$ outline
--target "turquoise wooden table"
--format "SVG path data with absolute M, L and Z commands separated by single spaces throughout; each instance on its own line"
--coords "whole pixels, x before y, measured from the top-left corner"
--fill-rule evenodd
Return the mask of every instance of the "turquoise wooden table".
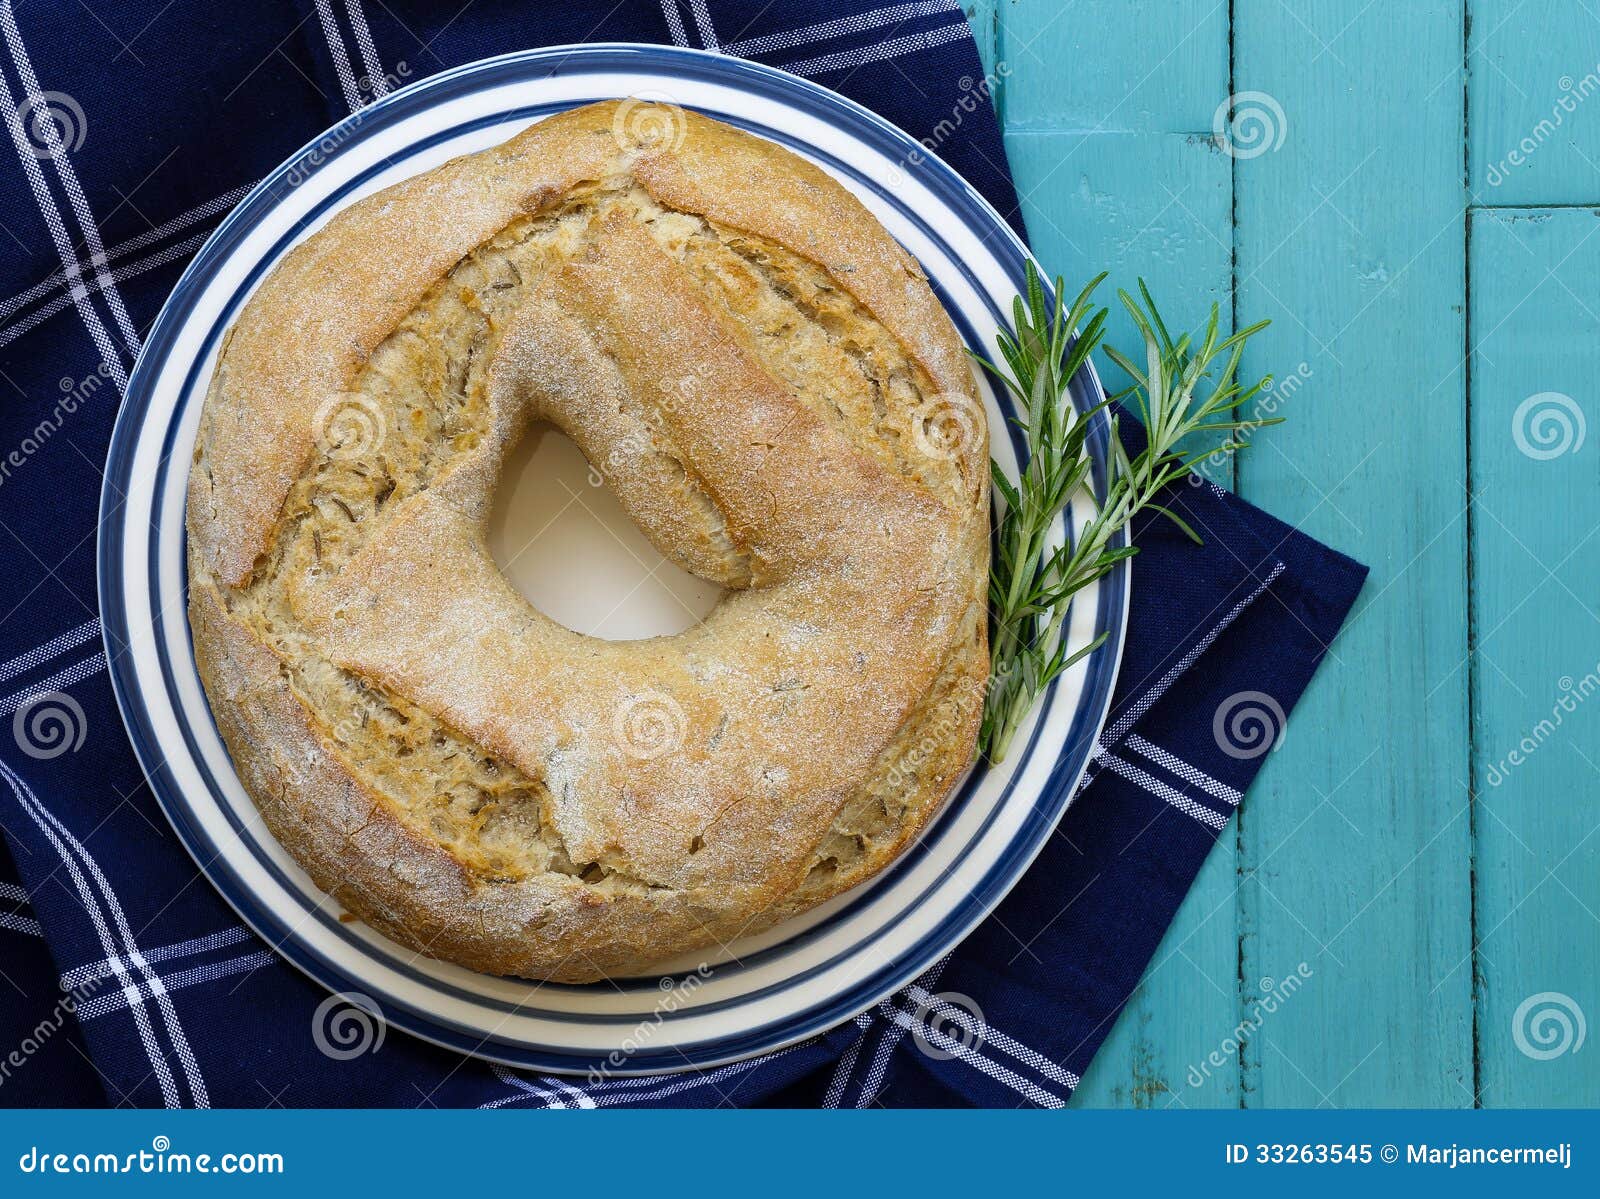
M 1583 1044 L 1600 1010 L 1600 426 L 1600 247 L 1600 7 L 1582 0 L 989 0 L 967 5 L 993 86 L 1033 242 L 1044 263 L 1074 283 L 1106 268 L 1121 287 L 1143 274 L 1169 314 L 1196 322 L 1213 301 L 1242 323 L 1271 318 L 1247 365 L 1277 375 L 1281 426 L 1261 431 L 1221 482 L 1373 567 L 1363 598 L 1074 1100 L 1078 1106 L 1600 1105 L 1600 1044 Z

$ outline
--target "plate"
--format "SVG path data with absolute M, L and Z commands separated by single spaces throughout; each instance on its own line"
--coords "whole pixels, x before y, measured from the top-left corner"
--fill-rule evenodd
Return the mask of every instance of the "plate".
M 1079 597 L 1069 619 L 1072 645 L 1107 633 L 1108 643 L 1052 685 L 1001 768 L 976 768 L 953 794 L 917 844 L 871 882 L 760 935 L 666 967 L 666 974 L 582 987 L 491 977 L 420 956 L 342 914 L 266 831 L 231 765 L 201 690 L 185 615 L 184 488 L 199 416 L 221 338 L 251 293 L 289 249 L 351 201 L 454 157 L 492 145 L 554 112 L 600 99 L 633 96 L 691 107 L 779 143 L 816 162 L 858 196 L 921 263 L 970 348 L 991 348 L 1023 279 L 1027 252 L 999 215 L 949 167 L 877 115 L 805 80 L 757 64 L 687 49 L 615 44 L 554 48 L 503 56 L 443 72 L 386 96 L 327 132 L 264 180 L 217 229 L 191 263 L 148 335 L 113 432 L 103 491 L 98 557 L 100 602 L 114 687 L 127 729 L 155 796 L 202 871 L 242 918 L 292 963 L 326 987 L 376 1009 L 390 1024 L 455 1050 L 534 1070 L 623 1076 L 714 1066 L 795 1043 L 857 1015 L 921 973 L 953 948 L 1002 898 L 1036 855 L 1076 790 L 1109 705 L 1126 617 L 1128 576 L 1122 569 Z M 984 383 L 996 456 L 1014 471 L 1019 448 L 1001 396 Z M 1087 371 L 1074 382 L 1073 400 L 1085 409 L 1100 399 L 1099 382 Z M 1098 417 L 1091 445 L 1102 483 L 1109 428 Z

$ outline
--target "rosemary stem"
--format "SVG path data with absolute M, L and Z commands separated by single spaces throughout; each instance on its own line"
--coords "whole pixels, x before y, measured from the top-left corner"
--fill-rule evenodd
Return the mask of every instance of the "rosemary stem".
M 1143 452 L 1129 457 L 1118 443 L 1111 446 L 1104 497 L 1096 497 L 1087 449 L 1089 429 L 1099 410 L 1079 412 L 1072 402 L 1069 383 L 1100 343 L 1107 310 L 1091 310 L 1090 299 L 1103 274 L 1085 287 L 1068 310 L 1059 277 L 1053 310 L 1047 306 L 1040 275 L 1028 264 L 1025 294 L 1014 303 L 1015 327 L 998 338 L 1002 366 L 979 360 L 1021 404 L 1028 454 L 1014 487 L 996 472 L 996 555 L 991 568 L 991 676 L 980 732 L 980 751 L 994 763 L 1000 763 L 1044 690 L 1099 641 L 1073 650 L 1063 640 L 1074 597 L 1136 552 L 1134 546 L 1109 548 L 1134 517 L 1153 505 L 1198 541 L 1192 529 L 1158 503 L 1164 488 L 1190 474 L 1199 456 L 1187 456 L 1177 448 L 1193 434 L 1257 428 L 1277 420 L 1233 420 L 1237 409 L 1271 384 L 1266 378 L 1245 389 L 1236 378 L 1246 340 L 1266 326 L 1264 322 L 1219 339 L 1215 305 L 1201 334 L 1172 340 L 1142 280 L 1138 299 L 1118 293 L 1143 341 L 1143 367 L 1108 346 L 1103 352 L 1134 381 L 1122 396 L 1144 420 L 1148 440 Z M 1066 547 L 1049 549 L 1050 534 L 1063 509 L 1082 499 L 1091 513 Z M 1232 453 L 1240 444 L 1230 438 L 1219 450 Z

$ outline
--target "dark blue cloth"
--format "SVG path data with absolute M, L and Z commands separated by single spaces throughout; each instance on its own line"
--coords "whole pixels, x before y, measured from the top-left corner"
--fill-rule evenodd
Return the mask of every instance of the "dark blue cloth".
M 808 75 L 928 138 L 983 74 L 956 0 L 772 4 L 762 0 L 571 0 L 559 5 L 483 0 L 462 7 L 415 0 L 126 1 L 94 12 L 38 2 L 0 5 L 0 112 L 11 135 L 0 176 L 0 578 L 0 1104 L 389 1105 L 910 1105 L 1063 1103 L 1138 981 L 1208 851 L 1352 605 L 1365 569 L 1210 486 L 1185 487 L 1175 501 L 1206 541 L 1197 549 L 1164 520 L 1140 525 L 1131 617 L 1115 706 L 1086 785 L 1034 867 L 987 923 L 914 986 L 834 1032 L 785 1052 L 700 1075 L 597 1086 L 515 1074 L 391 1033 L 380 1052 L 332 1062 L 313 1045 L 311 1014 L 325 996 L 249 934 L 195 870 L 144 786 L 110 694 L 95 603 L 94 554 L 101 465 L 118 400 L 117 382 L 187 259 L 243 192 L 298 146 L 383 90 L 475 58 L 532 46 L 599 39 L 674 42 L 744 55 Z M 983 105 L 938 150 L 1021 228 L 992 112 Z M 57 729 L 24 727 L 44 692 L 66 697 Z M 110 979 L 137 950 L 139 985 L 127 989 Z M 112 379 L 84 386 L 104 359 Z

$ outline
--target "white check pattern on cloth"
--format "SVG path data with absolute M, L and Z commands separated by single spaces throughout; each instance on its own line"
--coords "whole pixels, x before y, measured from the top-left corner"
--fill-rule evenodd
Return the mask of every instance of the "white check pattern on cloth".
M 167 1107 L 210 1105 L 199 1067 L 170 996 L 139 951 L 120 901 L 93 855 L 38 799 L 27 782 L 0 760 L 0 774 L 11 789 L 22 811 L 32 820 L 59 857 L 82 908 L 87 915 L 113 967 L 111 976 L 127 996 L 127 1005 Z
M 331 0 L 314 0 L 319 23 L 330 52 L 343 97 L 352 113 L 370 101 L 363 94 L 363 84 L 373 100 L 382 96 L 389 90 L 387 80 L 378 57 L 367 20 L 360 0 L 345 0 L 344 8 L 361 66 L 362 73 L 358 76 Z
M 42 928 L 37 920 L 28 913 L 29 899 L 25 890 L 20 886 L 7 882 L 0 882 L 0 929 L 24 935 L 43 937 Z
M 84 1021 L 129 1012 L 167 1106 L 208 1106 L 205 1084 L 178 1014 L 174 993 L 278 962 L 243 926 L 142 951 L 113 888 L 85 845 L 50 812 L 21 777 L 2 761 L 0 772 L 23 810 L 51 845 L 104 950 L 104 957 L 66 971 L 61 986 L 72 990 L 110 983 L 77 1007 Z M 239 187 L 106 251 L 66 151 L 47 156 L 62 196 L 89 250 L 87 265 L 78 258 L 50 177 L 23 139 L 10 79 L 0 69 L 0 115 L 11 129 L 22 166 L 62 262 L 62 270 L 0 305 L 1 346 L 69 307 L 76 309 L 119 391 L 126 389 L 125 349 L 136 354 L 139 343 L 116 283 L 194 252 L 204 234 L 160 247 L 168 238 L 232 207 L 249 189 Z M 1041 1107 L 1062 1107 L 1081 1080 L 1076 1073 L 933 992 L 949 957 L 854 1021 L 862 1034 L 839 1059 L 825 1093 L 826 1106 L 869 1107 L 884 1091 L 895 1051 L 910 1033 Z M 691 25 L 703 48 L 756 57 L 812 48 L 823 52 L 777 65 L 798 74 L 814 74 L 918 52 L 968 35 L 966 18 L 957 0 L 916 0 L 720 47 L 705 0 L 661 0 L 669 34 L 679 46 L 689 46 Z M 1284 568 L 1280 562 L 1270 576 L 1219 620 L 1182 660 L 1144 692 L 1102 733 L 1082 785 L 1107 768 L 1209 827 L 1221 828 L 1240 793 L 1132 731 L 1141 717 Z M 803 1047 L 795 1046 L 759 1059 L 679 1076 L 614 1078 L 591 1083 L 493 1068 L 510 1091 L 484 1106 L 589 1107 L 647 1103 L 699 1086 L 713 1087 Z M 318 18 L 350 111 L 365 105 L 362 82 L 376 99 L 389 89 L 360 0 L 343 0 L 352 43 L 347 43 L 332 0 L 315 0 Z M 0 684 L 21 677 L 99 636 L 99 622 L 91 619 L 0 666 Z M 65 689 L 105 669 L 104 653 L 95 653 L 0 701 L 0 715 L 9 714 L 43 693 Z M 827 41 L 948 10 L 952 23 L 866 46 L 827 52 Z M 41 94 L 9 0 L 0 0 L 0 33 L 27 98 Z M 3 883 L 0 895 L 14 910 L 0 913 L 0 928 L 39 936 L 39 921 L 19 910 L 28 898 L 20 887 Z M 971 1045 L 948 1034 L 951 1024 L 972 1038 Z M 113 264 L 155 246 L 146 257 Z
M 725 53 L 741 57 L 754 57 L 816 44 L 830 38 L 859 33 L 885 25 L 919 17 L 960 10 L 953 0 L 915 0 L 910 3 L 901 3 L 863 13 L 859 13 L 785 32 L 768 34 L 729 44 L 722 48 Z
M 101 672 L 106 669 L 107 660 L 103 651 L 77 662 L 45 679 L 0 700 L 0 717 L 9 716 L 42 696 L 61 691 Z
M 0 685 L 5 683 L 51 660 L 58 655 L 99 637 L 101 632 L 101 625 L 98 618 L 93 618 L 37 647 L 4 663 L 0 663 Z
M 879 43 L 772 64 L 797 75 L 810 76 L 910 54 L 970 36 L 970 26 L 958 0 L 916 0 L 803 27 L 720 45 L 705 0 L 660 0 L 670 35 L 677 46 L 693 47 L 685 17 L 692 21 L 701 49 L 755 59 L 804 48 L 916 18 L 947 12 L 953 16 L 951 24 L 887 39 Z
M 253 188 L 251 184 L 233 189 L 107 251 L 108 276 L 112 282 L 122 282 L 169 263 L 190 258 L 203 244 L 210 233 L 200 233 L 163 247 L 159 244 L 176 233 L 231 210 Z M 7 344 L 74 304 L 74 280 L 63 271 L 54 274 L 0 304 L 0 326 L 0 346 Z M 134 252 L 159 246 L 150 254 L 129 262 L 118 262 Z M 99 292 L 102 286 L 100 276 L 81 285 L 91 292 Z
M 184 958 L 251 941 L 253 935 L 241 924 L 214 934 L 144 951 L 141 956 L 147 964 Z M 66 971 L 60 979 L 63 989 L 78 989 L 111 976 L 125 964 L 120 957 L 113 956 Z
M 271 950 L 261 950 L 217 963 L 211 963 L 163 975 L 158 975 L 148 981 L 101 994 L 77 1004 L 75 1012 L 80 1021 L 86 1021 L 145 1002 L 157 996 L 165 996 L 188 987 L 252 971 L 276 963 L 277 957 Z M 138 956 L 148 964 L 148 957 Z
M 114 280 L 110 278 L 97 224 L 91 215 L 64 148 L 41 159 L 27 143 L 17 101 L 4 68 L 0 68 L 0 113 L 12 137 L 23 170 L 62 263 L 72 299 L 109 375 L 121 393 L 127 386 L 127 368 L 122 351 L 106 327 L 106 314 L 122 335 L 130 352 L 137 353 L 138 339 Z M 42 104 L 41 90 L 21 38 L 11 0 L 0 0 L 0 26 L 10 59 L 30 104 Z M 90 269 L 80 261 L 42 162 L 51 163 L 90 252 Z M 93 296 L 82 280 L 91 275 L 107 307 L 105 315 L 96 307 Z

